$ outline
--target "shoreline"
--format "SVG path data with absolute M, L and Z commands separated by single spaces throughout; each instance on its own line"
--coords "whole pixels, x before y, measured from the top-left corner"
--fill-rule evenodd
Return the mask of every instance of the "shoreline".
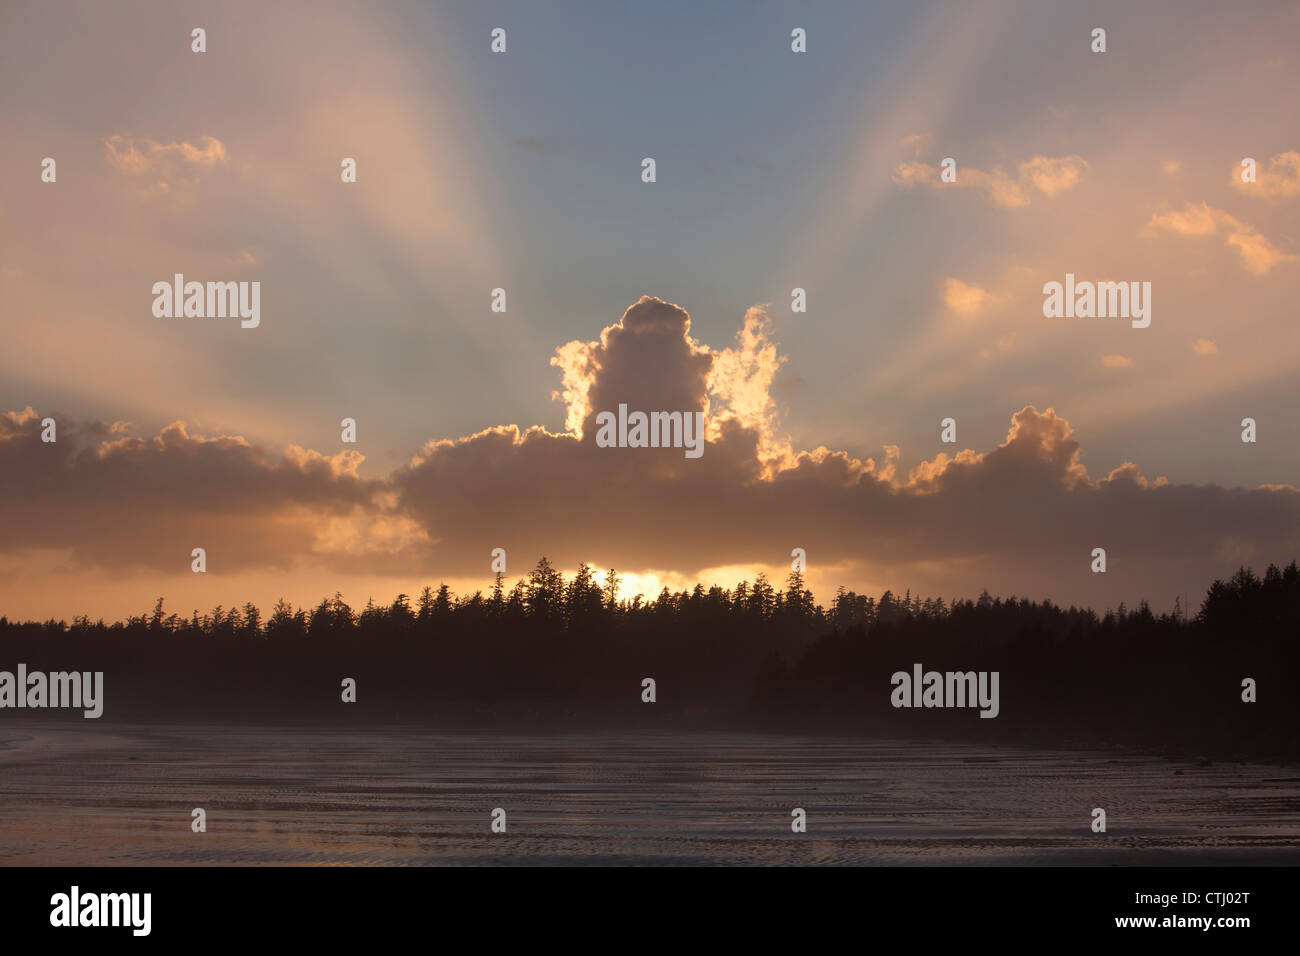
M 48 718 L 30 717 L 21 725 L 0 731 L 0 753 L 21 754 L 36 751 L 42 738 L 51 737 L 88 744 L 97 750 L 109 746 L 115 737 L 125 743 L 132 735 L 149 733 L 218 732 L 255 733 L 349 734 L 461 738 L 479 736 L 534 740 L 629 739 L 669 736 L 682 739 L 729 736 L 774 741 L 831 741 L 887 747 L 950 748 L 1002 751 L 1012 754 L 1088 755 L 1104 759 L 1149 758 L 1198 769 L 1217 766 L 1300 768 L 1300 761 L 1258 757 L 1220 756 L 1212 758 L 1194 748 L 1160 748 L 1109 741 L 1074 740 L 1050 745 L 1031 738 L 983 740 L 966 735 L 927 734 L 909 737 L 848 729 L 807 726 L 784 730 L 732 722 L 657 725 L 609 724 L 596 728 L 569 723 L 536 724 L 511 721 L 492 723 L 398 723 L 375 720 L 343 724 L 287 720 L 198 721 L 133 718 L 108 725 L 55 724 Z

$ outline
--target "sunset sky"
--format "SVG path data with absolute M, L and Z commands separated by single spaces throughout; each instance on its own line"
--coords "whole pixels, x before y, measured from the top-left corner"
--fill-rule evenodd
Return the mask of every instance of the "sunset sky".
M 1300 313 L 1300 5 L 1293 3 L 760 3 L 6 4 L 0 10 L 0 615 L 37 618 L 139 614 L 164 594 L 172 611 L 284 598 L 307 605 L 339 589 L 354 607 L 446 581 L 459 591 L 489 586 L 491 549 L 505 547 L 511 583 L 545 554 L 567 571 L 586 561 L 627 575 L 626 593 L 787 573 L 792 548 L 806 548 L 812 589 L 826 604 L 837 586 L 975 597 L 982 590 L 1105 607 L 1147 598 L 1161 611 L 1239 566 L 1300 558 Z M 697 461 L 674 449 L 596 448 L 593 415 L 618 406 L 706 411 L 710 443 Z M 1045 319 L 1042 286 L 1065 277 L 1152 283 L 1151 327 L 1111 318 Z M 260 281 L 262 320 L 154 317 L 151 286 L 178 273 L 197 281 Z M 207 548 L 208 573 L 190 573 L 191 548 Z M 1242 157 L 1258 160 L 1258 182 L 1239 182 Z M 1107 548 L 1108 573 L 1090 573 L 1092 548 Z M 938 181 L 943 157 L 958 161 L 957 183 Z M 341 158 L 357 159 L 358 182 L 340 182 Z M 489 52 L 492 28 L 507 30 L 507 53 Z M 943 418 L 957 419 L 957 444 L 940 443 Z M 358 443 L 340 442 L 342 418 L 357 420 Z M 790 52 L 792 28 L 806 29 L 808 53 Z M 1258 443 L 1241 442 L 1242 418 L 1258 421 Z M 58 421 L 57 443 L 39 440 L 44 416 Z M 1092 28 L 1107 29 L 1107 52 L 1090 52 Z M 190 52 L 192 28 L 207 30 L 207 52 Z M 791 312 L 792 288 L 807 290 L 807 313 Z M 42 158 L 57 160 L 57 182 L 40 181 Z M 657 183 L 641 182 L 642 158 L 656 159 Z M 507 290 L 507 312 L 490 311 L 495 287 Z

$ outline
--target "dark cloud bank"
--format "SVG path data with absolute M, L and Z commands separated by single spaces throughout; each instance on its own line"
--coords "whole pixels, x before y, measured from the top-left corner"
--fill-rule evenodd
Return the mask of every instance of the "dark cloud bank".
M 278 456 L 236 437 L 197 437 L 178 421 L 150 438 L 134 437 L 126 426 L 60 420 L 57 443 L 41 442 L 41 413 L 29 408 L 0 418 L 0 551 L 16 556 L 29 549 L 68 549 L 85 563 L 123 569 L 176 570 L 191 541 L 202 541 L 227 569 L 282 568 L 319 560 L 340 571 L 487 578 L 490 550 L 505 547 L 513 579 L 544 553 L 560 568 L 586 561 L 627 571 L 671 570 L 691 578 L 713 567 L 785 565 L 793 547 L 806 548 L 814 583 L 885 584 L 943 595 L 1018 594 L 1100 606 L 1139 596 L 1168 604 L 1177 593 L 1198 597 L 1208 582 L 1246 564 L 1284 563 L 1300 553 L 1300 491 L 1282 484 L 1251 489 L 1179 484 L 1145 478 L 1137 464 L 1124 464 L 1103 477 L 1089 476 L 1069 422 L 1050 408 L 1027 407 L 1013 413 L 1006 441 L 992 450 L 941 456 L 896 476 L 891 455 L 880 462 L 822 448 L 795 452 L 780 433 L 769 391 L 780 364 L 766 315 L 752 308 L 731 348 L 713 349 L 691 338 L 689 314 L 675 305 L 645 296 L 595 340 L 557 348 L 570 431 L 497 424 L 462 439 L 430 441 L 407 465 L 382 478 L 360 478 L 356 453 L 322 454 L 293 446 Z M 595 414 L 621 405 L 634 409 L 707 413 L 710 438 L 701 458 L 687 459 L 680 448 L 602 448 L 595 445 Z M 1091 551 L 1106 548 L 1108 573 L 1092 574 Z

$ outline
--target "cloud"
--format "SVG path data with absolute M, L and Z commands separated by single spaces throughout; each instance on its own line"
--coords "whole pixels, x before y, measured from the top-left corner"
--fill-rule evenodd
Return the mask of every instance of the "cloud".
M 1244 268 L 1253 275 L 1264 276 L 1280 265 L 1297 261 L 1298 256 L 1281 251 L 1264 235 L 1224 210 L 1212 207 L 1204 201 L 1198 204 L 1186 202 L 1183 209 L 1160 212 L 1153 215 L 1143 231 L 1148 235 L 1160 232 L 1169 232 L 1189 238 L 1207 238 L 1222 234 L 1226 243 L 1240 254 Z
M 933 142 L 933 133 L 922 133 L 912 134 L 903 138 L 899 142 L 900 146 L 912 151 L 914 156 L 919 156 L 923 151 L 931 146 Z
M 991 449 L 939 453 L 903 472 L 901 447 L 888 444 L 877 459 L 828 448 L 797 449 L 783 433 L 770 391 L 783 362 L 766 312 L 749 309 L 731 346 L 717 350 L 695 339 L 684 308 L 644 296 L 594 340 L 570 342 L 555 350 L 571 427 L 557 434 L 535 425 L 496 424 L 464 437 L 432 439 L 387 477 L 361 479 L 356 452 L 329 455 L 292 445 L 277 457 L 236 436 L 201 436 L 179 421 L 144 439 L 123 425 L 61 423 L 57 444 L 41 443 L 38 413 L 29 408 L 0 417 L 0 557 L 36 548 L 65 548 L 98 567 L 187 569 L 191 547 L 207 547 L 209 568 L 285 568 L 313 559 L 337 568 L 418 577 L 485 578 L 492 548 L 506 548 L 512 577 L 545 553 L 561 568 L 587 561 L 637 574 L 671 572 L 689 579 L 709 568 L 780 566 L 793 547 L 805 547 L 815 569 L 833 569 L 839 583 L 887 582 L 947 595 L 995 591 L 1103 604 L 1140 586 L 1146 596 L 1186 593 L 1234 570 L 1238 561 L 1290 560 L 1300 548 L 1300 491 L 1285 485 L 1248 489 L 1172 484 L 1127 461 L 1096 478 L 1090 474 L 1070 423 L 1053 409 L 1026 405 L 1013 415 L 1004 441 Z M 701 458 L 687 459 L 680 448 L 605 448 L 595 445 L 594 415 L 623 403 L 633 410 L 701 411 L 707 415 L 709 441 Z M 1113 575 L 1089 574 L 1091 549 L 1105 546 Z
M 255 266 L 260 264 L 260 257 L 257 250 L 250 248 L 243 248 L 234 256 L 225 257 L 226 262 L 232 264 L 250 266 Z
M 707 383 L 714 423 L 713 438 L 723 426 L 737 425 L 757 435 L 757 454 L 767 475 L 791 460 L 790 441 L 779 433 L 779 421 L 772 395 L 775 379 L 785 362 L 772 338 L 772 320 L 762 308 L 748 308 L 733 346 L 715 352 Z
M 765 394 L 780 360 L 762 313 L 751 309 L 728 359 L 691 337 L 689 318 L 679 307 L 644 298 L 594 343 L 562 347 L 556 364 L 580 381 L 570 420 L 583 420 L 583 430 L 557 435 L 536 427 L 499 426 L 456 441 L 433 442 L 392 478 L 401 510 L 427 529 L 434 546 L 433 566 L 472 573 L 498 545 L 529 560 L 544 552 L 564 567 L 586 560 L 636 571 L 670 568 L 688 578 L 706 568 L 777 563 L 794 546 L 805 547 L 820 563 L 869 580 L 907 581 L 963 592 L 985 586 L 1023 594 L 1032 589 L 1069 601 L 1103 593 L 1109 584 L 1088 574 L 1088 554 L 1100 543 L 1141 573 L 1143 587 L 1198 588 L 1214 576 L 1230 573 L 1244 539 L 1256 558 L 1287 559 L 1300 543 L 1300 493 L 1286 487 L 1253 490 L 1172 485 L 1163 478 L 1148 479 L 1136 464 L 1125 463 L 1098 478 L 1090 476 L 1069 422 L 1053 410 L 1026 406 L 1014 414 L 1004 442 L 992 450 L 941 454 L 898 477 L 901 449 L 890 445 L 877 460 L 823 447 L 791 449 Z M 686 461 L 679 450 L 596 448 L 589 417 L 622 395 L 632 408 L 674 409 L 686 401 L 710 415 L 710 441 L 701 459 Z
M 963 316 L 971 316 L 977 314 L 994 301 L 994 296 L 986 290 L 974 284 L 968 284 L 954 277 L 947 277 L 942 284 L 942 293 L 945 304 L 952 311 Z
M 1227 238 L 1227 243 L 1236 248 L 1241 255 L 1245 267 L 1251 274 L 1259 276 L 1266 275 L 1276 266 L 1297 261 L 1297 255 L 1284 253 L 1278 249 L 1262 234 L 1247 226 L 1231 233 Z
M 1133 361 L 1125 356 L 1118 354 L 1103 354 L 1100 356 L 1103 366 L 1110 369 L 1129 368 L 1133 367 Z
M 344 522 L 357 522 L 348 544 L 355 553 L 372 522 L 380 522 L 377 551 L 389 547 L 395 515 L 386 515 L 376 500 L 380 485 L 357 476 L 363 456 L 352 450 L 329 456 L 294 445 L 276 457 L 233 435 L 205 437 L 191 432 L 184 422 L 171 423 L 149 438 L 133 437 L 129 423 L 75 422 L 56 415 L 57 442 L 42 442 L 41 415 L 30 407 L 0 415 L 0 525 L 5 531 L 3 551 L 39 548 L 67 548 L 84 564 L 121 569 L 177 570 L 188 567 L 193 547 L 205 547 L 212 568 L 286 567 L 299 557 L 328 553 Z M 399 519 L 417 539 L 423 534 Z
M 1169 176 L 1177 175 L 1181 170 L 1183 165 L 1181 160 L 1172 159 L 1174 160 L 1164 160 L 1161 165 L 1162 172 Z
M 1256 183 L 1243 182 L 1241 178 L 1242 168 L 1239 163 L 1233 166 L 1229 175 L 1230 186 L 1244 195 L 1273 201 L 1293 199 L 1300 195 L 1300 152 L 1289 150 L 1271 158 L 1266 167 L 1259 165 L 1256 171 Z
M 1052 157 L 1037 155 L 1031 159 L 1020 164 L 1020 181 L 1027 180 L 1039 191 L 1050 197 L 1071 189 L 1078 185 L 1087 164 L 1080 156 Z
M 894 183 L 908 187 L 926 183 L 939 183 L 940 168 L 924 162 L 902 162 L 896 169 L 891 178 Z
M 106 158 L 110 166 L 122 171 L 137 175 L 152 172 L 165 172 L 179 165 L 185 165 L 207 169 L 229 165 L 229 156 L 225 145 L 215 137 L 205 136 L 201 138 L 202 147 L 196 146 L 186 141 L 163 144 L 146 139 L 143 149 L 138 148 L 132 138 L 123 134 L 114 134 L 104 140 Z
M 1021 208 L 1030 204 L 1035 192 L 1051 197 L 1072 189 L 1078 185 L 1089 164 L 1078 155 L 1056 157 L 1037 155 L 1019 163 L 1016 177 L 1012 178 L 998 166 L 987 172 L 973 167 L 958 166 L 955 182 L 945 183 L 940 178 L 940 166 L 917 161 L 904 162 L 897 167 L 891 177 L 895 184 L 908 188 L 929 184 L 935 187 L 954 187 L 982 191 L 993 205 L 1003 208 Z
M 594 434 L 594 416 L 601 410 L 616 410 L 620 402 L 632 409 L 665 408 L 676 409 L 697 409 L 704 400 L 707 379 L 712 363 L 711 352 L 690 337 L 690 318 L 684 309 L 656 298 L 645 296 L 627 310 L 619 322 L 604 329 L 598 341 L 571 342 L 559 348 L 550 364 L 561 368 L 564 379 L 569 428 L 579 436 Z
M 226 147 L 221 141 L 211 136 L 201 137 L 201 147 L 185 141 L 164 144 L 145 139 L 143 147 L 138 147 L 132 137 L 124 134 L 114 134 L 103 140 L 106 160 L 110 167 L 133 177 L 147 180 L 146 195 L 167 195 L 177 186 L 190 187 L 199 184 L 201 172 L 229 166 L 230 160 Z
M 1236 223 L 1235 219 L 1225 212 L 1209 206 L 1204 200 L 1199 204 L 1187 203 L 1184 209 L 1154 214 L 1148 224 L 1148 229 L 1170 231 L 1184 236 L 1202 238 L 1215 235 L 1222 223 Z
M 1218 342 L 1205 338 L 1196 338 L 1192 344 L 1192 349 L 1197 355 L 1208 356 L 1217 354 L 1219 350 Z

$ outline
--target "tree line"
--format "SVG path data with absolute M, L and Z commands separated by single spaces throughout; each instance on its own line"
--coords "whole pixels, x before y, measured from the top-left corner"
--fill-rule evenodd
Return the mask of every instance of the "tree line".
M 108 624 L 81 616 L 72 621 L 16 622 L 0 616 L 0 653 L 31 668 L 101 670 L 106 673 L 106 714 L 130 719 L 261 720 L 320 723 L 560 724 L 588 728 L 609 726 L 742 727 L 912 736 L 929 734 L 1056 745 L 1153 747 L 1226 756 L 1296 758 L 1299 717 L 1300 568 L 1270 566 L 1262 577 L 1245 568 L 1209 587 L 1199 609 L 1155 614 L 1146 603 L 1104 612 L 1015 597 L 944 600 L 886 591 L 877 598 L 840 588 L 828 608 L 817 603 L 798 570 L 777 588 L 762 573 L 729 589 L 716 586 L 625 597 L 613 569 L 602 580 L 586 563 L 569 579 L 544 557 L 509 589 L 499 573 L 488 591 L 457 595 L 445 584 L 355 610 L 337 593 L 308 609 L 280 600 L 265 617 L 255 605 L 178 616 L 159 598 L 152 611 Z M 1004 704 L 997 720 L 981 720 L 969 711 L 894 710 L 889 704 L 889 675 L 919 662 L 928 670 L 999 670 Z M 357 681 L 357 703 L 341 704 L 341 679 Z M 650 706 L 641 697 L 643 679 L 655 680 L 658 699 Z M 1258 683 L 1255 702 L 1241 699 L 1246 677 Z

